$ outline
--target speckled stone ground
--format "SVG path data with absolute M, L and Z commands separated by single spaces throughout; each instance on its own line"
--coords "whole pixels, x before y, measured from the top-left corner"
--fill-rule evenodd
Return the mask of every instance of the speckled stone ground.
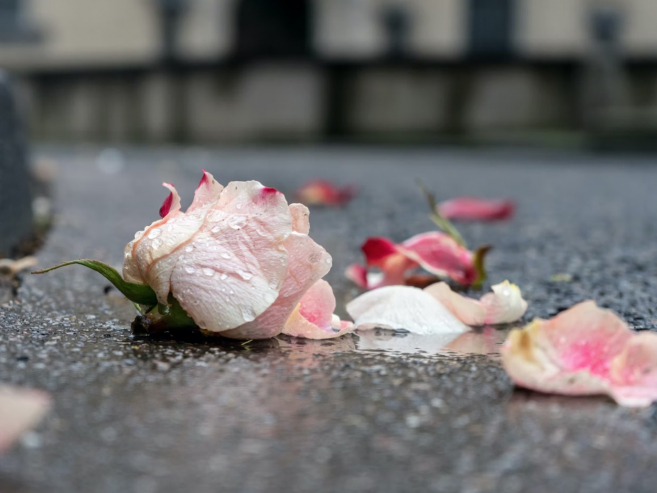
M 54 395 L 54 408 L 45 422 L 0 460 L 0 490 L 4 493 L 43 492 L 343 492 L 528 492 L 655 491 L 657 482 L 657 415 L 654 408 L 628 411 L 603 398 L 565 398 L 515 390 L 493 353 L 505 332 L 491 330 L 449 343 L 452 351 L 439 350 L 446 341 L 415 341 L 383 333 L 346 337 L 336 341 L 303 343 L 284 339 L 241 345 L 190 339 L 185 341 L 136 339 L 128 331 L 135 311 L 97 275 L 79 266 L 42 276 L 26 276 L 17 299 L 0 308 L 0 381 L 45 389 Z M 57 222 L 39 258 L 43 267 L 68 259 L 87 256 L 120 264 L 124 244 L 155 216 L 166 193 L 158 183 L 173 181 L 188 203 L 203 167 L 221 180 L 256 179 L 288 192 L 308 178 L 320 176 L 361 185 L 361 195 L 344 210 L 312 210 L 311 233 L 334 256 L 334 269 L 328 277 L 343 301 L 355 294 L 340 272 L 359 257 L 358 246 L 369 235 L 386 235 L 398 240 L 432 228 L 414 179 L 419 178 L 441 198 L 462 194 L 514 197 L 520 205 L 517 218 L 506 224 L 463 226 L 462 231 L 472 245 L 493 243 L 489 266 L 492 283 L 508 278 L 521 286 L 531 306 L 526 318 L 549 315 L 589 297 L 616 311 L 637 329 L 657 329 L 654 302 L 657 298 L 656 162 L 653 158 L 512 151 L 324 148 L 208 150 L 134 149 L 96 159 L 99 149 L 43 148 L 38 154 L 58 161 L 54 186 Z M 551 275 L 569 273 L 573 282 L 551 282 Z

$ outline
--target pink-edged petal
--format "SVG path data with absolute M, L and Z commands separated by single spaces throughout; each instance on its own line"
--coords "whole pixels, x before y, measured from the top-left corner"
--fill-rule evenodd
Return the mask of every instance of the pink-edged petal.
M 221 332 L 222 336 L 238 339 L 260 339 L 273 337 L 279 334 L 284 328 L 286 322 L 306 292 L 331 269 L 332 261 L 331 257 L 325 250 L 306 235 L 292 232 L 285 242 L 285 248 L 288 253 L 288 267 L 282 287 L 278 296 L 272 305 L 252 322 L 246 323 L 233 330 Z
M 353 330 L 353 325 L 348 322 L 343 322 L 333 314 L 336 306 L 335 296 L 331 287 L 325 280 L 319 280 L 304 294 L 299 303 L 286 322 L 283 333 L 292 336 L 313 339 L 327 339 L 341 336 Z
M 499 199 L 495 200 L 470 197 L 459 197 L 443 202 L 438 205 L 438 212 L 444 217 L 451 220 L 472 221 L 497 221 L 509 219 L 515 214 L 515 202 L 509 199 Z
M 22 434 L 38 424 L 42 419 L 50 407 L 51 399 L 47 393 L 35 390 L 20 389 L 6 386 L 0 386 L 0 454 L 9 448 Z
M 461 295 L 455 292 L 444 282 L 440 282 L 427 287 L 424 291 L 432 296 L 436 299 L 461 321 L 467 325 L 472 326 L 484 325 L 486 318 L 486 310 L 482 304 L 478 301 Z
M 309 218 L 309 211 L 307 207 L 302 204 L 294 203 L 289 206 L 292 219 L 292 230 L 296 232 L 304 234 L 308 234 L 310 229 Z
M 179 194 L 171 184 L 163 183 L 164 187 L 168 189 L 170 193 L 160 211 L 165 213 L 161 219 L 155 221 L 143 230 L 136 233 L 134 239 L 127 244 L 124 250 L 123 277 L 130 282 L 148 284 L 147 268 L 155 259 L 167 254 L 172 249 L 162 236 L 162 229 L 166 224 L 171 224 L 184 215 L 180 211 L 181 206 Z M 155 248 L 158 252 L 152 252 Z
M 187 213 L 191 213 L 205 207 L 213 206 L 218 200 L 223 189 L 223 187 L 213 176 L 213 175 L 205 170 L 203 170 L 203 175 L 194 194 L 194 198 L 192 203 L 187 210 Z
M 437 275 L 448 276 L 463 285 L 470 285 L 476 280 L 477 276 L 472 252 L 461 246 L 451 237 L 441 232 L 429 232 L 414 236 L 397 246 L 397 251 L 403 254 L 429 272 Z
M 633 336 L 628 342 L 621 354 L 614 358 L 611 367 L 611 395 L 619 404 L 629 407 L 645 407 L 657 400 L 657 334 L 649 332 L 643 332 Z
M 379 237 L 368 238 L 361 248 L 365 256 L 367 265 L 371 267 L 375 267 L 380 270 L 380 275 L 367 273 L 367 289 L 374 289 L 380 287 L 392 285 L 403 285 L 408 271 L 418 267 L 418 263 L 410 258 L 404 253 L 400 252 L 398 246 L 388 239 Z
M 527 310 L 528 304 L 522 297 L 520 289 L 514 284 L 505 281 L 491 287 L 493 293 L 488 293 L 481 298 L 481 303 L 485 310 L 485 324 L 492 325 L 512 323 L 520 320 Z
M 185 310 L 202 329 L 211 332 L 222 332 L 252 322 L 275 302 L 288 270 L 288 252 L 284 244 L 291 232 L 292 220 L 287 203 L 282 193 L 269 193 L 258 181 L 245 182 L 233 182 L 227 185 L 220 197 L 205 216 L 203 224 L 196 234 L 172 254 L 159 274 L 164 279 L 159 283 L 166 285 L 170 271 L 170 291 Z M 148 282 L 154 288 L 154 282 Z
M 351 264 L 345 271 L 345 276 L 354 283 L 361 288 L 368 289 L 368 271 L 366 267 L 360 264 Z
M 522 330 L 515 330 L 510 333 L 501 351 L 504 368 L 517 385 L 540 391 L 570 395 L 608 394 L 620 404 L 627 406 L 645 406 L 657 398 L 657 334 L 634 334 L 624 322 L 611 311 L 598 308 L 592 300 L 578 304 L 549 320 L 537 319 Z
M 454 332 L 465 332 L 469 329 L 432 296 L 420 289 L 406 286 L 387 286 L 370 291 L 358 297 L 347 305 L 347 311 L 353 319 L 358 329 L 372 328 L 376 327 L 407 330 L 413 333 L 427 335 Z
M 318 205 L 339 206 L 343 205 L 352 200 L 356 193 L 356 186 L 350 185 L 340 188 L 335 185 L 331 182 L 326 180 L 311 180 L 296 190 L 296 196 L 299 201 L 307 205 Z

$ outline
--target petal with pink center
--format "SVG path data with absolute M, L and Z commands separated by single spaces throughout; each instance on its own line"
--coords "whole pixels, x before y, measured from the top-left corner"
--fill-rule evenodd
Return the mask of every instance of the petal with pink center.
M 343 324 L 337 316 L 333 315 L 336 305 L 335 297 L 331 286 L 325 281 L 320 279 L 304 294 L 299 303 L 286 322 L 283 333 L 292 336 L 313 339 L 327 339 L 341 336 L 353 330 L 353 325 L 347 322 Z
M 28 390 L 4 386 L 0 386 L 0 454 L 9 448 L 24 432 L 29 430 L 40 422 L 50 407 L 51 399 L 47 393 L 35 390 Z
M 222 336 L 239 339 L 260 339 L 273 337 L 279 334 L 284 328 L 286 322 L 299 303 L 303 295 L 320 279 L 330 270 L 332 262 L 330 255 L 307 235 L 292 232 L 285 242 L 285 248 L 288 253 L 288 263 L 287 273 L 279 294 L 274 303 L 263 313 L 251 322 L 244 324 L 233 330 L 222 332 Z
M 548 321 L 537 319 L 522 330 L 515 330 L 510 333 L 501 351 L 504 368 L 517 385 L 539 391 L 571 395 L 609 394 L 620 404 L 628 406 L 645 406 L 657 398 L 657 334 L 634 334 L 624 322 L 611 311 L 598 308 L 592 300 L 574 306 Z
M 413 333 L 426 335 L 456 332 L 465 332 L 470 329 L 459 320 L 431 295 L 418 288 L 403 286 L 387 286 L 370 291 L 358 297 L 347 305 L 347 311 L 354 320 L 357 329 L 373 328 L 377 327 L 395 329 L 404 329 Z
M 427 271 L 437 275 L 446 275 L 463 285 L 470 285 L 476 280 L 477 274 L 474 264 L 472 252 L 461 246 L 451 237 L 441 232 L 429 232 L 416 235 L 396 247 L 398 251 L 417 263 Z
M 497 221 L 509 219 L 515 214 L 515 203 L 509 199 L 484 199 L 472 197 L 458 197 L 444 202 L 438 205 L 438 211 L 440 215 L 450 220 L 473 221 Z
M 275 190 L 264 187 L 256 181 L 246 182 L 233 182 L 226 186 L 219 199 L 208 212 L 200 229 L 182 248 L 178 248 L 166 262 L 167 266 L 162 270 L 165 281 L 169 271 L 171 292 L 185 310 L 202 329 L 211 332 L 220 332 L 236 328 L 253 321 L 272 305 L 278 296 L 288 269 L 288 253 L 284 243 L 291 233 L 292 220 L 288 206 L 283 195 Z

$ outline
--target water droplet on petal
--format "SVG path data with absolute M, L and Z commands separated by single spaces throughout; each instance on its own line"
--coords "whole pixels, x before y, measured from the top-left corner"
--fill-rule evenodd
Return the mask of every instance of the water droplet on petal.
M 161 230 L 158 228 L 154 228 L 153 230 L 149 232 L 148 237 L 150 239 L 154 239 L 158 237 L 161 233 Z
M 188 253 L 193 251 L 194 247 L 192 245 L 188 245 L 185 249 L 185 252 L 189 252 Z
M 210 277 L 214 276 L 215 272 L 213 269 L 207 268 L 203 268 L 202 270 L 205 275 L 209 277 Z
M 152 244 L 153 248 L 157 248 L 161 246 L 163 242 L 161 239 L 157 238 L 158 239 L 153 240 Z
M 255 318 L 255 313 L 251 305 L 243 305 L 241 309 L 242 315 L 245 321 L 246 322 L 250 322 L 254 320 Z
M 221 257 L 225 259 L 230 259 L 231 257 L 230 253 L 224 252 L 220 254 Z
M 221 280 L 225 280 L 229 277 L 228 276 L 226 273 L 222 273 L 220 277 Z
M 332 259 L 331 257 L 327 257 L 325 261 L 327 264 L 331 264 L 332 263 Z
M 139 240 L 143 235 L 145 233 L 142 231 L 137 231 L 134 236 L 135 240 Z
M 244 270 L 238 269 L 237 272 L 240 276 L 241 277 L 246 281 L 250 280 L 253 276 L 253 274 L 249 272 Z
M 195 269 L 194 268 L 190 266 L 187 266 L 184 268 L 185 272 L 190 273 L 188 274 L 194 273 Z
M 216 226 L 211 229 L 212 234 L 213 233 L 217 233 L 222 229 L 218 226 Z
M 246 222 L 246 218 L 242 216 L 239 216 L 235 215 L 228 220 L 228 223 L 231 228 L 237 230 L 241 229 L 245 224 Z
M 270 303 L 274 301 L 274 297 L 273 294 L 269 293 L 266 293 L 264 296 L 264 300 L 268 303 Z

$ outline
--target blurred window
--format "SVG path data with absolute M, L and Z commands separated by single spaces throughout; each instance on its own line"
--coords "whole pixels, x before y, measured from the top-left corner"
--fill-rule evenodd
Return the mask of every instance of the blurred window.
M 311 36 L 310 27 L 311 15 L 310 2 L 306 0 L 241 0 L 237 12 L 237 55 L 249 57 L 288 56 L 304 56 L 310 53 L 310 42 Z
M 513 21 L 515 6 L 514 0 L 469 0 L 470 8 L 470 55 L 476 57 L 505 57 L 512 55 Z
M 36 29 L 24 17 L 21 7 L 22 0 L 0 0 L 0 42 L 14 42 L 35 41 L 38 37 Z

